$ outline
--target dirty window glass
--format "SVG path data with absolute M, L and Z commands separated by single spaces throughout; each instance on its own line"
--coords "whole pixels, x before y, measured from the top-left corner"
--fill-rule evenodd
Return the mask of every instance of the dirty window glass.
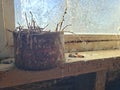
M 53 30 L 55 29 L 56 25 L 62 18 L 65 9 L 67 6 L 67 13 L 65 17 L 64 26 L 67 25 L 71 24 L 73 25 L 67 28 L 66 27 L 66 31 L 71 31 L 76 33 L 98 34 L 114 34 L 119 33 L 120 21 L 120 0 L 15 0 L 16 24 L 17 27 L 17 22 L 18 22 L 22 25 L 26 25 L 25 21 L 25 17 L 24 13 L 26 13 L 28 14 L 28 18 L 30 18 L 29 12 L 31 11 L 38 25 L 39 25 L 42 27 L 43 27 L 48 24 L 50 25 L 46 28 Z

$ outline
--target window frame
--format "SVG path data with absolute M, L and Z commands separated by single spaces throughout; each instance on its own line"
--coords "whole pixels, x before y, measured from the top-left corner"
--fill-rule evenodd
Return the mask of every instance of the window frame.
M 14 7 L 14 0 L 1 0 L 2 4 L 2 9 L 3 21 L 5 33 L 4 35 L 5 35 L 6 42 L 6 46 L 10 46 L 13 45 L 13 40 L 12 33 L 9 31 L 13 31 L 15 28 L 15 20 Z
M 120 49 L 120 35 L 111 35 L 97 34 L 98 35 L 92 34 L 79 34 L 75 35 L 65 35 L 65 48 L 66 52 L 82 51 L 88 51 L 103 50 L 118 49 Z M 73 47 L 75 48 L 72 48 Z
M 119 49 L 120 47 L 120 35 L 111 35 L 107 34 L 109 35 L 95 34 L 66 34 L 64 35 L 65 37 L 65 52 L 81 51 L 101 50 L 114 49 Z M 14 5 L 14 0 L 2 0 L 3 4 L 2 2 L 3 6 L 3 14 L 4 24 L 4 28 L 6 31 L 6 36 L 7 42 L 9 46 L 13 46 L 13 40 L 12 33 L 7 31 L 6 29 L 14 30 L 15 26 L 15 20 Z M 12 16 L 9 16 L 10 15 Z

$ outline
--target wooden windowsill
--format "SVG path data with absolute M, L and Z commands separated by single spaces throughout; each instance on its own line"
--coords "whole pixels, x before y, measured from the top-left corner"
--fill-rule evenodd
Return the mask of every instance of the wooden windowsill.
M 120 57 L 120 50 L 100 50 L 98 51 L 90 51 L 82 52 L 78 52 L 78 54 L 84 56 L 84 58 L 70 58 L 68 57 L 69 53 L 66 53 L 66 58 L 67 58 L 66 62 L 68 63 L 78 61 L 87 61 L 94 60 L 103 59 L 101 60 L 112 58 Z M 75 53 L 77 52 L 72 52 Z
M 0 72 L 0 88 L 9 87 L 13 86 L 26 84 L 29 83 L 41 81 L 52 80 L 66 77 L 75 76 L 82 74 L 101 71 L 103 70 L 116 69 L 120 68 L 119 67 L 120 61 L 120 50 L 107 50 L 105 51 L 95 51 L 83 52 L 79 52 L 80 54 L 86 56 L 83 58 L 69 58 L 68 56 L 68 52 L 66 55 L 66 62 L 60 66 L 56 68 L 48 70 L 42 71 L 28 71 L 20 70 L 15 68 L 11 70 L 2 72 Z

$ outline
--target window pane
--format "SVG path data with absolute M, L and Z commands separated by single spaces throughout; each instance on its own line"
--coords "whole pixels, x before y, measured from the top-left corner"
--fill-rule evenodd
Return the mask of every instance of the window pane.
M 120 0 L 75 0 L 73 1 L 71 0 L 73 4 L 73 18 L 74 16 L 73 20 L 74 24 L 73 24 L 74 29 L 73 30 L 77 31 L 75 32 L 86 33 L 117 33 L 119 32 L 118 28 L 120 25 Z
M 56 25 L 60 20 L 62 17 L 64 10 L 64 0 L 15 0 L 15 10 L 16 14 L 15 12 L 16 18 L 16 27 L 17 25 L 18 21 L 21 25 L 26 26 L 25 14 L 26 12 L 28 20 L 30 23 L 31 17 L 30 11 L 31 11 L 36 22 L 39 26 L 43 27 L 47 25 L 48 24 L 49 24 L 48 28 L 51 29 L 55 29 L 53 28 L 57 26 Z
M 48 29 L 55 30 L 56 25 L 62 18 L 64 11 L 64 10 L 67 6 L 67 13 L 65 17 L 65 19 L 64 26 L 70 24 L 72 24 L 72 26 L 67 28 L 66 30 L 68 31 L 72 31 L 76 33 L 96 33 L 94 34 L 101 33 L 119 33 L 120 19 L 120 0 L 15 0 L 16 21 L 17 22 L 15 23 L 20 22 L 21 25 L 26 25 L 25 20 L 25 11 L 27 14 L 29 19 L 30 19 L 30 15 L 29 12 L 31 11 L 33 14 L 38 25 L 39 25 L 42 27 L 43 27 L 48 24 L 49 24 Z

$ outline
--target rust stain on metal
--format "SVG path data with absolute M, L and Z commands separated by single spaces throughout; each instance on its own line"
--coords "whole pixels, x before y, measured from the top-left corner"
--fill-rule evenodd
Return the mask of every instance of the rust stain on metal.
M 15 60 L 16 58 L 15 62 L 17 67 L 24 69 L 36 70 L 49 69 L 55 67 L 60 63 L 64 61 L 64 44 L 63 33 L 61 32 L 52 32 L 36 33 L 32 33 L 28 36 L 31 38 L 27 38 L 27 34 L 29 33 L 22 32 L 20 33 L 20 37 L 19 34 L 19 33 L 14 32 L 14 37 L 15 53 Z M 19 36 L 19 38 L 17 37 Z

